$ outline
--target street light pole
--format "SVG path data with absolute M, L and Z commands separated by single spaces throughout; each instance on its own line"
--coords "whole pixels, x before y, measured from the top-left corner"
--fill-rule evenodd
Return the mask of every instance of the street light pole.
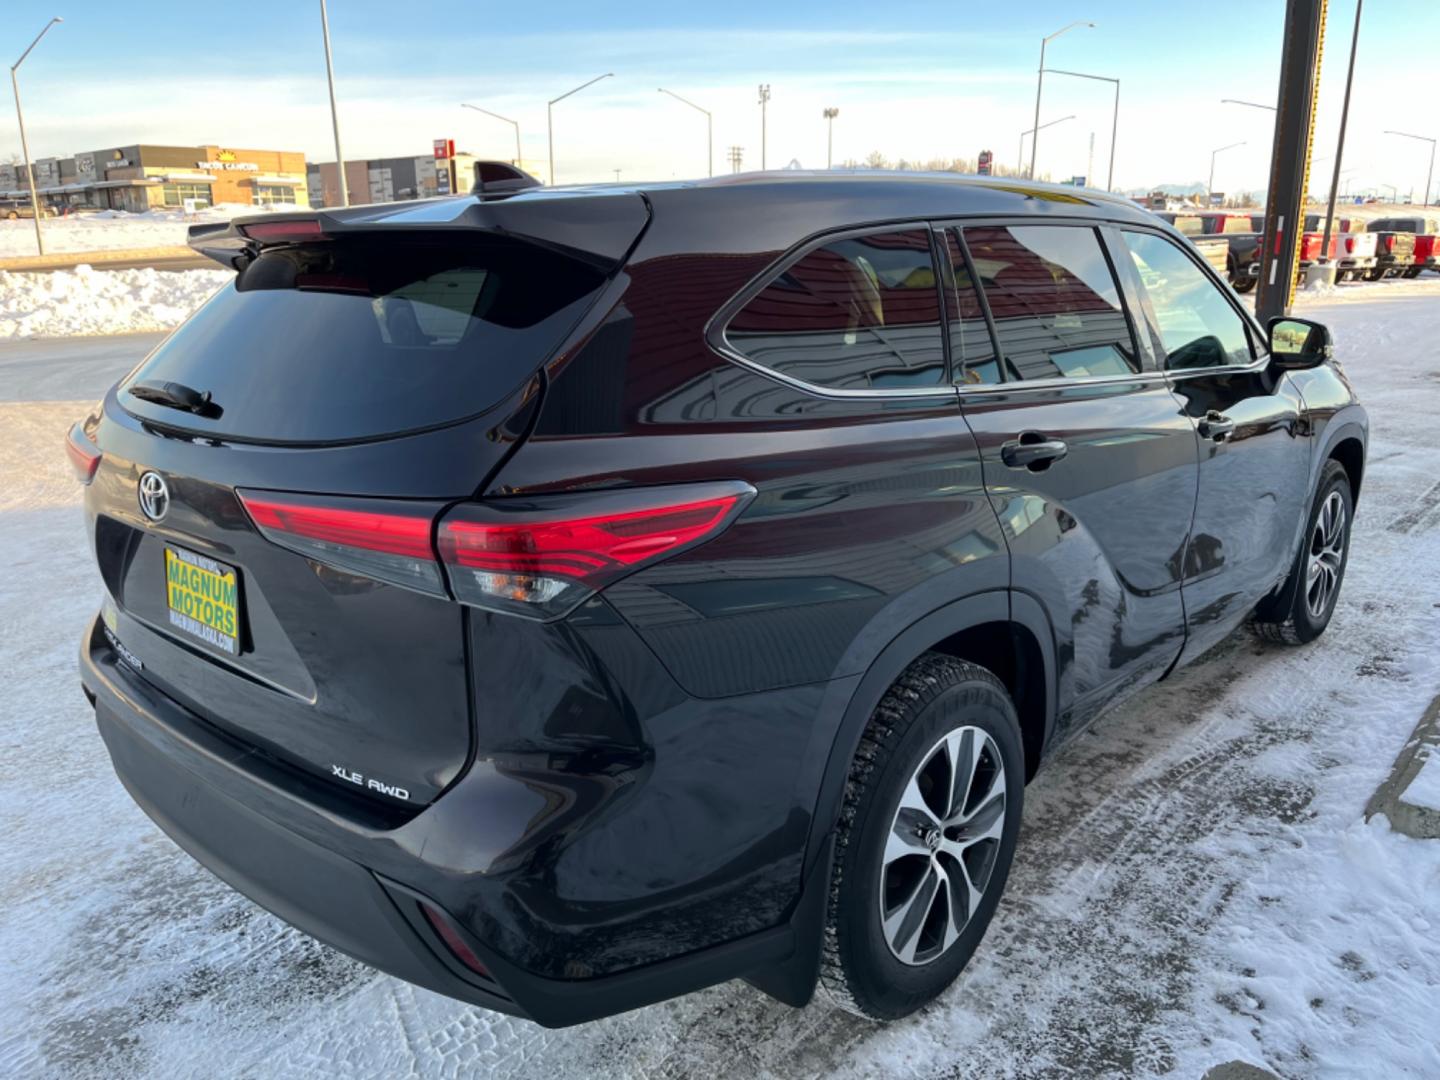
M 52 26 L 63 21 L 62 17 L 53 17 L 40 32 L 10 69 L 13 90 L 16 104 L 18 124 L 30 190 L 34 227 L 38 253 L 44 255 L 44 250 L 41 229 L 41 217 L 35 175 L 29 151 L 18 84 L 18 69 L 30 53 Z
M 760 84 L 759 89 L 759 102 L 762 112 L 762 172 L 767 168 L 767 106 L 771 96 L 770 84 Z
M 342 206 L 349 206 L 348 191 L 337 111 L 326 0 L 320 0 L 320 9 L 330 105 L 336 153 L 340 197 Z
M 707 177 L 713 177 L 713 118 L 710 111 L 692 102 L 678 94 L 664 88 L 657 88 L 659 92 L 666 94 L 704 114 L 707 120 Z
M 472 104 L 461 103 L 461 107 L 468 108 L 514 126 L 516 157 L 513 162 L 516 168 L 521 168 L 521 143 L 520 128 L 518 122 Z
M 1354 25 L 1343 101 L 1341 118 L 1334 163 L 1334 173 L 1323 234 L 1320 258 L 1321 262 L 1333 262 L 1330 255 L 1330 246 L 1336 202 L 1336 194 L 1341 170 L 1356 56 L 1358 49 L 1358 39 L 1364 0 L 1357 0 Z
M 1039 122 L 1043 81 L 1043 75 L 1045 71 L 1045 53 L 1048 42 L 1077 27 L 1095 28 L 1095 23 L 1082 20 L 1074 22 L 1042 39 L 1042 43 L 1037 81 L 1037 90 L 1034 119 L 1034 126 L 1030 130 L 1037 133 L 1042 127 Z M 1036 153 L 1038 137 L 1032 143 L 1032 151 L 1029 174 L 1029 179 L 1033 180 L 1035 176 Z
M 1017 174 L 1023 172 L 1023 142 L 1026 135 L 1033 135 L 1036 129 L 1028 129 L 1020 133 L 1019 150 L 1017 157 Z M 1039 126 L 1041 130 L 1069 120 L 1076 119 L 1074 114 L 1068 116 L 1056 119 Z
M 566 98 L 606 78 L 613 77 L 613 73 L 607 73 L 596 77 L 551 100 L 547 104 L 547 132 L 549 185 L 554 187 L 553 119 L 553 105 Z
M 837 107 L 828 107 L 823 110 L 823 115 L 827 122 L 827 171 L 833 167 L 833 121 L 840 111 Z
M 1213 200 L 1213 179 L 1215 167 L 1216 156 L 1221 152 L 1247 144 L 1243 141 L 1218 148 L 1212 151 L 1212 159 L 1207 187 L 1207 205 Z
M 1386 130 L 1386 134 L 1409 138 L 1430 143 L 1431 147 L 1430 161 L 1426 184 L 1423 196 L 1423 204 L 1426 209 L 1430 206 L 1430 194 L 1433 177 L 1435 154 L 1437 139 L 1391 130 Z
M 1115 154 L 1115 147 L 1118 130 L 1118 104 L 1120 89 L 1120 79 L 1057 69 L 1045 69 L 1049 73 L 1113 83 L 1114 87 L 1114 105 L 1112 119 L 1112 137 L 1110 149 L 1109 170 L 1107 181 L 1107 190 L 1113 190 L 1113 170 Z

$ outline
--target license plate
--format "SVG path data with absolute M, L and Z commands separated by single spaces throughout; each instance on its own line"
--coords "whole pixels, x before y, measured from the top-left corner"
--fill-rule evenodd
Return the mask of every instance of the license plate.
M 234 568 L 193 552 L 166 545 L 165 552 L 168 615 L 170 624 L 178 630 L 230 655 L 238 655 L 239 601 L 238 575 Z

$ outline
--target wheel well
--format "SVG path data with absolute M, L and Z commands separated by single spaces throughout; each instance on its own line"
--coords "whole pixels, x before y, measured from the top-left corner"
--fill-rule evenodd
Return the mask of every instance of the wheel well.
M 1029 630 L 1021 624 L 1008 622 L 990 622 L 967 628 L 933 645 L 930 650 L 980 665 L 993 673 L 1004 683 L 1016 708 L 1025 752 L 1026 780 L 1034 776 L 1043 749 L 1046 727 L 1046 696 L 1043 682 L 1044 664 L 1039 644 Z
M 1346 471 L 1351 487 L 1352 501 L 1357 503 L 1364 467 L 1364 455 L 1363 448 L 1359 440 L 1354 438 L 1347 438 L 1342 440 L 1332 448 L 1329 457 L 1339 462 Z

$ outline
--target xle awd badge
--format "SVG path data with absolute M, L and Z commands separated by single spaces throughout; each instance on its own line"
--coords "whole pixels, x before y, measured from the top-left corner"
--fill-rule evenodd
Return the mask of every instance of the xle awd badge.
M 140 477 L 138 485 L 138 499 L 141 510 L 149 520 L 158 522 L 166 515 L 170 500 L 170 494 L 165 479 L 155 472 L 148 471 Z
M 388 784 L 373 777 L 368 778 L 341 765 L 331 764 L 332 776 L 337 777 L 359 786 L 374 790 L 394 798 L 409 801 L 408 789 Z

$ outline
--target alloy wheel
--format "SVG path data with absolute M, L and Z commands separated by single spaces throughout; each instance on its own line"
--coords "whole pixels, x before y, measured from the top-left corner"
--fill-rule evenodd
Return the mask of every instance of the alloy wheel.
M 1307 608 L 1311 617 L 1318 620 L 1324 617 L 1337 589 L 1344 558 L 1347 512 L 1339 491 L 1332 491 L 1326 498 L 1314 525 L 1310 542 L 1305 586 Z
M 887 836 L 880 877 L 880 907 L 883 936 L 893 956 L 909 966 L 930 964 L 951 948 L 977 910 L 992 875 L 1005 823 L 1006 793 L 1003 758 L 993 738 L 980 728 L 965 725 L 946 734 L 927 751 L 902 793 Z

